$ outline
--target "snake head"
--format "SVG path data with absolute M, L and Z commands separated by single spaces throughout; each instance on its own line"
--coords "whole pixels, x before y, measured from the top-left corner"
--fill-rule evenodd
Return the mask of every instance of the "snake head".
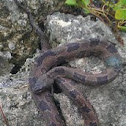
M 45 74 L 40 77 L 32 88 L 33 93 L 38 94 L 39 94 L 49 88 L 50 88 L 51 84 L 55 83 L 54 82 L 54 80 L 46 76 L 48 75 Z

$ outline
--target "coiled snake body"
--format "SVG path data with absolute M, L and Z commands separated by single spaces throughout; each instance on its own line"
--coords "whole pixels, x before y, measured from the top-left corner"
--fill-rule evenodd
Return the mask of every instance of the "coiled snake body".
M 54 102 L 53 98 L 50 92 L 49 87 L 56 82 L 62 90 L 64 94 L 66 94 L 78 107 L 81 111 L 82 115 L 84 119 L 84 126 L 97 126 L 99 125 L 98 118 L 95 111 L 93 107 L 87 99 L 76 89 L 75 85 L 78 83 L 86 84 L 91 85 L 102 85 L 107 83 L 113 80 L 118 74 L 121 68 L 121 59 L 118 53 L 113 44 L 110 43 L 106 41 L 101 41 L 97 39 L 85 40 L 83 40 L 79 42 L 70 43 L 54 49 L 49 49 L 50 45 L 48 41 L 48 40 L 43 32 L 36 24 L 33 19 L 32 15 L 29 10 L 16 0 L 14 0 L 18 7 L 22 9 L 27 13 L 30 23 L 32 27 L 36 32 L 39 37 L 41 45 L 42 51 L 43 52 L 36 60 L 30 71 L 29 84 L 33 99 L 41 114 L 46 121 L 47 126 L 66 126 L 65 121 L 61 119 L 61 117 Z M 81 70 L 74 68 L 70 68 L 63 66 L 58 66 L 66 62 L 72 60 L 75 58 L 80 58 L 88 56 L 97 56 L 102 60 L 103 60 L 106 66 L 106 70 L 99 74 L 93 74 L 84 72 Z
M 89 85 L 102 85 L 107 83 L 113 80 L 118 74 L 121 68 L 121 60 L 119 55 L 114 45 L 106 41 L 101 41 L 97 39 L 93 39 L 89 40 L 83 40 L 79 42 L 70 43 L 56 48 L 47 50 L 36 59 L 35 64 L 32 68 L 29 80 L 29 82 L 31 86 L 32 91 L 37 95 L 41 95 L 45 93 L 45 95 L 43 95 L 43 99 L 41 99 L 39 104 L 37 106 L 39 107 L 41 103 L 41 109 L 46 116 L 49 115 L 53 115 L 49 117 L 53 119 L 51 121 L 48 121 L 48 125 L 51 126 L 61 126 L 66 124 L 60 124 L 60 122 L 62 122 L 59 118 L 57 119 L 58 115 L 55 115 L 55 109 L 54 105 L 50 105 L 52 101 L 48 99 L 50 97 L 48 93 L 46 93 L 46 91 L 54 82 L 55 81 L 67 96 L 78 106 L 81 111 L 85 121 L 85 126 L 98 126 L 98 119 L 96 113 L 93 108 L 89 101 L 85 98 L 82 95 L 75 87 L 76 83 L 88 84 Z M 106 70 L 99 74 L 93 74 L 84 72 L 81 70 L 74 68 L 70 68 L 63 66 L 58 66 L 66 62 L 72 60 L 75 58 L 80 58 L 88 56 L 97 56 L 102 60 L 103 60 L 106 66 Z
M 24 7 L 18 0 L 14 0 L 18 7 L 22 9 L 27 13 L 29 20 L 30 24 L 32 27 L 36 32 L 40 40 L 42 52 L 42 54 L 36 59 L 34 64 L 31 69 L 29 79 L 29 87 L 31 91 L 34 101 L 42 116 L 46 121 L 47 126 L 66 126 L 65 122 L 61 117 L 54 102 L 53 97 L 50 92 L 49 88 L 52 84 L 57 83 L 62 90 L 64 94 L 66 94 L 78 107 L 81 111 L 82 115 L 84 119 L 84 126 L 97 126 L 99 125 L 98 118 L 95 111 L 93 107 L 87 99 L 76 89 L 75 85 L 78 83 L 86 84 L 91 85 L 102 85 L 107 83 L 113 80 L 118 74 L 121 68 L 121 59 L 118 53 L 113 44 L 110 43 L 106 41 L 101 41 L 97 39 L 85 40 L 83 40 L 79 42 L 70 43 L 54 49 L 49 49 L 50 45 L 47 38 L 42 30 L 36 24 L 32 16 L 32 15 L 27 7 Z M 88 56 L 97 56 L 102 60 L 103 60 L 106 66 L 106 70 L 99 74 L 93 74 L 84 72 L 81 70 L 74 68 L 70 68 L 63 66 L 58 66 L 66 62 L 72 60 L 75 58 L 80 58 Z

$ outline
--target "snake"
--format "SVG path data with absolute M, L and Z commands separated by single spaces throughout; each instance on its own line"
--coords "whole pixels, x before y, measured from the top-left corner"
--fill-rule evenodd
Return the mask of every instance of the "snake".
M 17 5 L 27 13 L 29 20 L 30 24 L 32 27 L 36 32 L 40 40 L 41 46 L 41 54 L 35 60 L 33 65 L 31 65 L 31 68 L 29 76 L 29 88 L 30 90 L 35 103 L 40 113 L 45 120 L 47 126 L 66 126 L 65 120 L 62 118 L 60 113 L 58 110 L 54 101 L 53 94 L 51 93 L 52 85 L 57 84 L 59 87 L 68 98 L 72 100 L 75 105 L 77 106 L 81 113 L 84 120 L 84 126 L 98 126 L 99 122 L 97 114 L 94 108 L 91 104 L 89 100 L 84 96 L 82 94 L 76 87 L 78 83 L 80 83 L 86 85 L 96 86 L 100 85 L 104 85 L 112 81 L 116 78 L 120 71 L 122 67 L 121 57 L 120 56 L 117 50 L 114 45 L 106 40 L 102 40 L 94 38 L 95 39 L 90 39 L 86 40 L 86 39 L 70 43 L 51 49 L 51 45 L 49 43 L 48 39 L 45 35 L 43 31 L 41 29 L 34 21 L 32 15 L 29 10 L 16 0 L 14 0 Z M 69 63 L 68 62 L 77 58 L 81 58 L 88 57 L 93 56 L 97 57 L 103 61 L 106 67 L 106 69 L 102 71 L 103 72 L 97 74 L 93 74 L 89 72 L 85 72 L 81 69 L 71 67 L 63 66 L 61 66 L 65 63 Z
M 96 114 L 92 106 L 89 101 L 85 98 L 84 99 L 82 95 L 75 87 L 76 83 L 80 83 L 86 85 L 90 85 L 94 86 L 103 85 L 108 83 L 115 79 L 119 72 L 121 68 L 121 58 L 117 50 L 113 44 L 103 40 L 95 39 L 91 39 L 87 40 L 82 40 L 78 42 L 69 43 L 52 49 L 50 49 L 41 54 L 35 61 L 34 64 L 36 68 L 39 68 L 39 70 L 31 71 L 36 74 L 30 76 L 30 82 L 32 89 L 33 92 L 38 95 L 45 91 L 49 89 L 54 82 L 56 82 L 66 95 L 73 101 L 75 101 L 75 103 L 81 111 L 83 116 L 85 120 L 85 125 L 83 126 L 98 126 L 98 119 Z M 88 72 L 84 72 L 83 70 L 75 68 L 63 66 L 59 66 L 62 64 L 70 61 L 77 58 L 89 57 L 90 56 L 95 56 L 102 60 L 104 63 L 106 67 L 106 69 L 102 71 L 103 72 L 97 74 L 93 74 Z M 44 108 L 46 104 L 46 108 L 51 111 L 47 103 L 43 100 L 43 106 Z M 47 109 L 44 110 L 47 111 Z

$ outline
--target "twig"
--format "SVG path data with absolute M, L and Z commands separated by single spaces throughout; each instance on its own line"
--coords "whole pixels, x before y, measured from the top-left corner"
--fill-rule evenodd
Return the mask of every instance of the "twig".
M 30 24 L 35 31 L 38 36 L 40 40 L 41 46 L 42 49 L 40 50 L 45 51 L 46 51 L 48 47 L 49 50 L 50 46 L 50 45 L 47 38 L 44 33 L 39 27 L 38 24 L 37 26 L 30 11 L 28 10 L 30 9 L 28 9 L 22 5 L 21 4 L 21 3 L 16 0 L 14 0 L 15 2 L 18 6 L 20 8 L 26 12 L 28 16 Z
M 6 117 L 2 109 L 2 106 L 0 104 L 0 111 L 3 118 L 6 125 L 6 126 L 10 126 Z

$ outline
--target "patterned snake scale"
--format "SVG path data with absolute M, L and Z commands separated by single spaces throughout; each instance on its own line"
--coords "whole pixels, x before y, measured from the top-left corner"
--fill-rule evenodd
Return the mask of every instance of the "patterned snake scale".
M 89 40 L 84 40 L 77 42 L 66 44 L 59 47 L 53 48 L 55 49 L 50 49 L 41 54 L 38 58 L 36 58 L 35 62 L 31 69 L 29 80 L 30 86 L 31 84 L 31 89 L 34 93 L 36 96 L 36 98 L 41 96 L 43 98 L 37 100 L 41 101 L 37 104 L 37 106 L 42 112 L 44 117 L 47 121 L 47 125 L 50 126 L 65 126 L 64 122 L 60 119 L 60 117 L 57 113 L 57 111 L 49 92 L 47 92 L 51 86 L 55 82 L 57 83 L 62 90 L 64 94 L 68 96 L 78 107 L 81 112 L 84 119 L 84 126 L 97 126 L 99 125 L 98 118 L 94 109 L 90 103 L 74 86 L 78 84 L 76 83 L 80 83 L 88 85 L 92 85 L 94 86 L 107 84 L 109 82 L 115 79 L 115 78 L 118 74 L 121 68 L 121 59 L 119 54 L 114 45 L 106 41 L 95 39 L 91 39 Z M 84 72 L 80 69 L 62 66 L 59 65 L 74 59 L 77 58 L 89 57 L 87 56 L 96 56 L 103 60 L 106 67 L 106 69 L 100 73 L 98 74 L 93 74 L 86 72 Z

